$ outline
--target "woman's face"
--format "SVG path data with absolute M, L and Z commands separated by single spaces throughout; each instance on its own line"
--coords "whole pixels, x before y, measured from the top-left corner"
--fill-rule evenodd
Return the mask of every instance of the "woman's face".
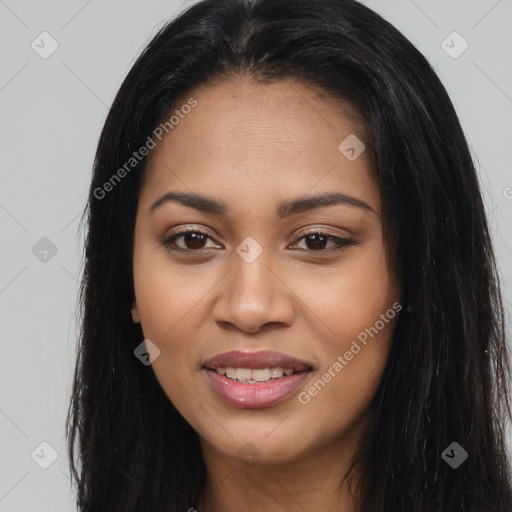
M 224 456 L 267 463 L 293 461 L 331 448 L 361 428 L 388 356 L 399 296 L 395 278 L 389 273 L 382 230 L 380 196 L 355 124 L 313 90 L 292 82 L 259 85 L 249 81 L 225 81 L 195 89 L 191 95 L 197 102 L 196 107 L 179 109 L 179 120 L 151 152 L 147 178 L 141 191 L 136 220 L 134 254 L 135 312 L 140 318 L 144 336 L 161 350 L 151 366 L 169 399 L 201 437 L 203 445 Z M 187 194 L 187 206 L 169 194 Z

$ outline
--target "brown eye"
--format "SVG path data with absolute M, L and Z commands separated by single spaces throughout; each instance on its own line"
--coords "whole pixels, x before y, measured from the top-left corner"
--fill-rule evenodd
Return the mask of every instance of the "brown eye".
M 320 253 L 317 255 L 327 255 L 342 250 L 347 246 L 352 245 L 356 245 L 355 241 L 350 239 L 338 237 L 320 232 L 310 232 L 301 237 L 296 243 L 304 241 L 306 246 L 304 250 L 314 253 Z M 334 248 L 326 248 L 329 242 L 334 242 Z
M 311 234 L 304 237 L 305 242 L 308 249 L 316 250 L 317 249 L 324 250 L 326 245 L 329 241 L 329 237 L 319 234 Z
M 187 251 L 199 251 L 205 249 L 205 244 L 210 237 L 207 234 L 197 230 L 189 230 L 180 232 L 165 238 L 162 242 L 163 245 L 171 249 Z M 183 239 L 180 245 L 176 241 L 180 239 Z
M 183 243 L 185 244 L 186 248 L 194 250 L 199 249 L 205 248 L 202 246 L 206 243 L 207 236 L 201 233 L 188 233 L 183 236 Z

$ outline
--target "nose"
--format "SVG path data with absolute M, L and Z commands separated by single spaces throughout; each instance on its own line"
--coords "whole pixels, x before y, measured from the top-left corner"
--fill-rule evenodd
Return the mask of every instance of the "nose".
M 234 254 L 233 268 L 222 281 L 219 287 L 219 296 L 213 308 L 213 318 L 222 328 L 234 328 L 249 333 L 256 333 L 265 329 L 271 324 L 278 324 L 282 327 L 291 326 L 294 317 L 293 294 L 282 278 L 278 274 L 278 268 L 266 257 L 265 251 L 254 261 L 250 264 L 236 254 Z

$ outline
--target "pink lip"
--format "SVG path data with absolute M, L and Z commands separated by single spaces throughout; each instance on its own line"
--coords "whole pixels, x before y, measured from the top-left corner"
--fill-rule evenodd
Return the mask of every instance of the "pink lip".
M 222 399 L 233 406 L 241 408 L 260 408 L 267 407 L 283 400 L 289 396 L 301 385 L 310 373 L 311 365 L 285 354 L 263 350 L 264 351 L 252 352 L 232 351 L 219 354 L 205 361 L 203 367 L 213 388 Z M 299 373 L 260 383 L 248 383 L 238 382 L 217 373 L 215 369 L 228 367 L 253 369 L 274 368 L 292 369 Z
M 281 367 L 285 369 L 293 369 L 299 372 L 311 369 L 311 365 L 290 356 L 281 353 L 270 351 L 249 352 L 235 351 L 232 351 L 219 354 L 205 361 L 202 365 L 208 369 L 226 368 L 229 367 L 240 368 L 257 369 L 273 367 Z
M 244 383 L 235 381 L 219 374 L 216 371 L 205 368 L 206 373 L 213 388 L 224 401 L 236 407 L 243 408 L 264 408 L 282 401 L 289 396 L 300 386 L 301 386 L 310 373 L 309 371 L 304 371 L 288 376 L 284 376 L 275 380 L 261 383 Z M 246 368 L 248 366 L 238 366 Z

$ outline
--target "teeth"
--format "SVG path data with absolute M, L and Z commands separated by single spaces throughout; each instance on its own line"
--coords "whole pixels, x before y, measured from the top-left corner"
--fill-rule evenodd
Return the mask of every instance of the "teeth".
M 229 367 L 225 368 L 217 368 L 216 370 L 219 375 L 224 375 L 228 378 L 243 382 L 250 382 L 254 383 L 263 382 L 283 377 L 283 375 L 288 376 L 292 375 L 295 371 L 292 369 L 285 369 L 278 367 L 256 369 L 238 368 Z
M 244 380 L 249 380 L 251 379 L 252 371 L 251 369 L 240 368 L 236 368 L 236 378 L 241 381 Z
M 268 381 L 270 378 L 270 371 L 269 367 L 264 369 L 253 369 L 251 372 L 252 376 L 251 374 L 252 379 L 261 382 Z
M 278 378 L 282 377 L 284 372 L 283 368 L 273 367 L 275 368 L 270 368 L 270 373 L 272 378 Z

